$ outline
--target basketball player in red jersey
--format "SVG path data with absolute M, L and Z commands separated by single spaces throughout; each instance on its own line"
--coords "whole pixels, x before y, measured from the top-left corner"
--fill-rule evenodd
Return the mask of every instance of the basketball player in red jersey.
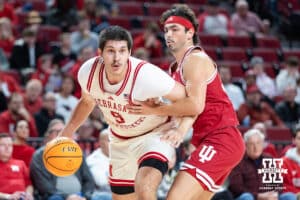
M 132 45 L 132 38 L 126 30 L 118 26 L 110 26 L 101 32 L 99 38 L 99 55 L 86 61 L 81 67 L 78 74 L 78 81 L 81 87 L 82 92 L 82 96 L 65 128 L 59 135 L 70 137 L 86 119 L 96 105 L 100 108 L 110 128 L 109 142 L 110 154 L 110 168 L 109 181 L 113 195 L 113 200 L 155 200 L 158 187 L 162 179 L 163 175 L 168 169 L 168 161 L 173 158 L 175 152 L 174 148 L 170 142 L 159 140 L 168 126 L 168 117 L 155 115 L 140 115 L 130 114 L 127 105 L 153 98 L 164 97 L 172 101 L 186 97 L 185 90 L 183 86 L 175 81 L 166 73 L 154 65 L 130 56 Z
M 238 121 L 232 105 L 224 90 L 215 64 L 202 48 L 196 45 L 198 37 L 196 33 L 198 26 L 197 20 L 193 12 L 188 6 L 181 4 L 176 4 L 170 9 L 164 12 L 161 17 L 161 21 L 164 25 L 164 34 L 167 46 L 177 61 L 171 67 L 172 74 L 173 78 L 184 85 L 188 96 L 172 104 L 158 105 L 152 107 L 142 103 L 138 106 L 134 106 L 130 107 L 131 112 L 137 114 L 150 114 L 180 116 L 198 116 L 193 125 L 193 135 L 191 140 L 194 150 L 184 164 L 177 176 L 167 196 L 167 200 L 206 200 L 211 198 L 218 190 L 230 172 L 240 161 L 244 153 L 244 145 L 241 134 L 237 128 Z M 165 134 L 162 139 L 171 141 L 177 146 L 181 143 L 184 136 L 190 126 L 186 123 L 181 123 L 178 128 Z

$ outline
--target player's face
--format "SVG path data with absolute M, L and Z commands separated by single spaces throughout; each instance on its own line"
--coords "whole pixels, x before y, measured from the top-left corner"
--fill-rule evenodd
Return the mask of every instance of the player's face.
M 262 154 L 263 150 L 263 142 L 264 142 L 258 135 L 254 135 L 250 137 L 246 144 L 246 150 L 247 154 L 250 158 L 255 159 L 257 158 Z
M 164 27 L 164 35 L 167 47 L 168 47 L 171 52 L 176 52 L 181 49 L 185 46 L 191 44 L 188 44 L 189 40 L 193 37 L 193 33 L 192 35 L 191 31 L 186 31 L 184 26 L 174 23 L 169 23 L 171 24 L 166 24 Z
M 104 58 L 103 59 L 105 65 L 105 69 L 107 77 L 111 84 L 112 83 L 117 83 L 123 80 L 125 77 L 127 69 L 127 65 L 130 54 L 130 51 L 128 50 L 127 41 L 124 40 L 120 41 L 110 40 L 108 41 L 107 41 L 103 51 L 99 51 L 100 55 Z

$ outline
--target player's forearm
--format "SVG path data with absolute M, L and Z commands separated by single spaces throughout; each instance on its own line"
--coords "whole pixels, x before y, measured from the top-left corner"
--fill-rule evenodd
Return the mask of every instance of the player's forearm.
M 203 112 L 204 106 L 205 105 L 201 105 L 201 103 L 191 100 L 189 98 L 186 98 L 182 99 L 172 103 L 173 104 L 167 104 L 160 106 L 158 112 L 162 115 L 181 116 L 194 116 L 198 115 Z
M 192 129 L 193 124 L 195 121 L 197 117 L 198 116 L 193 116 L 195 117 L 183 117 L 180 123 L 179 122 L 178 130 L 183 133 L 186 134 L 187 134 L 190 129 L 191 127 Z
M 83 123 L 87 118 L 92 111 L 95 105 L 95 103 L 93 103 L 83 100 L 85 99 L 80 99 L 77 105 L 72 113 L 70 120 L 67 123 L 65 127 L 61 133 L 60 132 L 59 136 L 63 136 L 72 138 L 73 135 L 76 131 Z

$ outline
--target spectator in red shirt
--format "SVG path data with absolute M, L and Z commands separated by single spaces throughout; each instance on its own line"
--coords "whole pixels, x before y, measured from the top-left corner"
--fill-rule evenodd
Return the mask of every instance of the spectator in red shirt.
M 260 133 L 263 133 L 265 137 L 263 148 L 263 153 L 267 155 L 271 155 L 270 156 L 275 158 L 278 157 L 278 154 L 276 150 L 275 145 L 271 143 L 268 139 L 267 129 L 264 123 L 260 122 L 253 124 L 253 128 L 258 130 L 262 132 Z
M 9 57 L 12 51 L 13 45 L 14 45 L 15 37 L 14 37 L 11 25 L 11 21 L 7 18 L 6 17 L 2 17 L 1 19 L 0 17 L 0 46 L 6 55 L 8 57 Z
M 17 122 L 16 121 L 15 131 L 15 135 L 13 147 L 13 152 L 12 157 L 15 159 L 23 160 L 28 168 L 34 152 L 35 152 L 35 149 L 27 144 L 27 140 L 29 136 L 29 125 L 27 121 L 25 120 L 21 120 Z
M 11 21 L 13 25 L 18 25 L 18 19 L 16 15 L 13 7 L 8 3 L 4 0 L 0 0 L 0 18 L 3 17 L 7 17 Z
M 279 117 L 271 106 L 267 103 L 263 101 L 262 100 L 262 95 L 257 86 L 255 85 L 251 85 L 247 87 L 246 98 L 246 103 L 240 105 L 239 109 L 237 111 L 238 118 L 240 122 L 241 125 L 246 126 L 252 126 L 256 123 L 258 122 L 262 122 L 268 127 L 272 126 L 285 127 L 284 123 L 281 121 Z
M 55 70 L 53 65 L 52 64 L 52 55 L 46 54 L 44 54 L 38 58 L 37 69 L 31 76 L 30 78 L 33 79 L 37 79 L 41 81 L 43 86 L 45 87 L 48 81 L 50 76 L 55 73 Z
M 18 199 L 27 200 L 33 200 L 33 188 L 30 180 L 29 171 L 25 164 L 22 160 L 12 159 L 13 146 L 13 142 L 11 137 L 8 134 L 2 133 L 0 135 L 0 172 L 1 170 L 0 177 L 0 199 L 15 200 L 20 200 Z
M 163 48 L 162 43 L 157 37 L 158 31 L 159 33 L 159 28 L 157 24 L 154 22 L 150 22 L 147 26 L 144 32 L 139 35 L 136 36 L 133 40 L 133 52 L 137 49 L 143 47 L 147 50 L 149 51 L 150 57 L 151 58 L 159 58 L 163 56 Z
M 17 81 L 11 76 L 0 70 L 0 90 L 4 95 L 7 99 L 8 98 L 10 97 L 12 93 L 17 92 L 21 92 L 21 89 Z
M 23 96 L 24 100 L 24 105 L 28 112 L 32 114 L 32 116 L 40 110 L 42 106 L 42 98 L 41 96 L 43 88 L 41 81 L 37 79 L 32 79 L 28 81 L 25 88 L 25 92 Z
M 13 93 L 9 99 L 8 100 L 8 109 L 0 114 L 0 132 L 10 133 L 8 134 L 14 135 L 14 131 L 17 120 L 18 121 L 22 119 L 26 120 L 29 124 L 30 130 L 30 137 L 34 137 L 38 136 L 34 119 L 24 106 L 23 100 L 23 96 L 21 94 L 17 93 Z

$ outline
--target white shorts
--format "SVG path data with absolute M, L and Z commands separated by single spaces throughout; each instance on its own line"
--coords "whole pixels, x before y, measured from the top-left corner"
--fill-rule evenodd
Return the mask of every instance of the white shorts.
M 173 147 L 168 143 L 160 140 L 160 136 L 162 133 L 158 131 L 154 131 L 140 136 L 128 139 L 121 139 L 111 134 L 110 135 L 110 186 L 122 186 L 127 187 L 134 186 L 134 182 L 139 165 L 141 162 L 147 159 L 152 158 L 159 160 L 163 162 L 167 162 L 173 158 L 174 158 L 175 151 Z

